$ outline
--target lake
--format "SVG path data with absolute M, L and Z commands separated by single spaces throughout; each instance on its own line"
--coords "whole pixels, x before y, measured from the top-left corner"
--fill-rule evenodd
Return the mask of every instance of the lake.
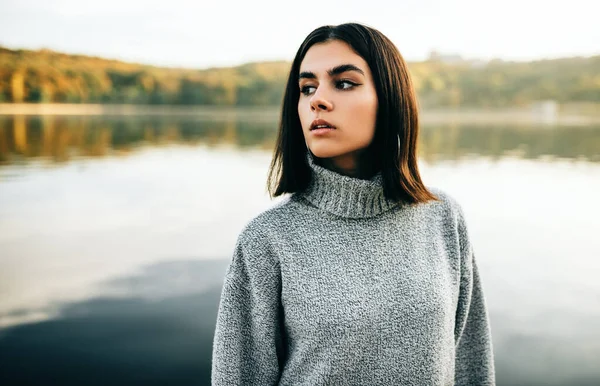
M 276 118 L 259 115 L 180 116 L 170 114 L 145 116 L 0 116 L 0 385 L 42 384 L 209 385 L 211 345 L 223 275 L 239 231 L 254 216 L 278 202 L 267 197 L 265 181 L 277 126 Z M 453 195 L 463 206 L 481 274 L 491 319 L 498 385 L 600 385 L 600 279 L 600 126 L 561 126 L 525 124 L 470 124 L 462 123 L 423 125 L 420 140 L 420 166 L 424 181 Z

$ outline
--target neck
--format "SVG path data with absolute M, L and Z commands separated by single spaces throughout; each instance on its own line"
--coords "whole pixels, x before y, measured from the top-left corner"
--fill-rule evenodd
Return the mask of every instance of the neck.
M 364 152 L 360 154 L 351 154 L 338 157 L 324 158 L 315 158 L 315 163 L 327 169 L 342 175 L 355 178 L 364 179 L 370 179 L 378 172 L 371 157 L 367 156 Z

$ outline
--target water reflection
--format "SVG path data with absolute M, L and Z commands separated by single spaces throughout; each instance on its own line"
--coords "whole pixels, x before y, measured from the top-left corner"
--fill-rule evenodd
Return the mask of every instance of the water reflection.
M 40 158 L 54 162 L 64 162 L 77 157 L 96 157 L 123 154 L 139 148 L 160 146 L 167 144 L 204 144 L 210 146 L 225 144 L 241 148 L 256 147 L 266 149 L 272 148 L 276 136 L 277 122 L 273 120 L 244 119 L 242 115 L 235 118 L 180 117 L 174 116 L 155 117 L 51 116 L 2 116 L 0 120 L 0 164 L 22 163 L 33 158 Z M 538 126 L 512 126 L 456 125 L 423 125 L 420 141 L 421 156 L 428 161 L 455 160 L 474 155 L 496 158 L 508 155 L 530 159 L 545 157 L 585 160 L 595 162 L 600 162 L 600 126 L 589 127 L 583 126 L 568 127 Z
M 139 274 L 110 281 L 104 284 L 104 289 L 94 298 L 61 306 L 53 320 L 21 325 L 0 332 L 0 362 L 2 366 L 0 385 L 30 384 L 91 385 L 163 385 L 167 384 L 186 385 L 209 385 L 213 334 L 223 275 L 227 259 L 205 261 L 189 260 L 155 264 L 147 267 Z

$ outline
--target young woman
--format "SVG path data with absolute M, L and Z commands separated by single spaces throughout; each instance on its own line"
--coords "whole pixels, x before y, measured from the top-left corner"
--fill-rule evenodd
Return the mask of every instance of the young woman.
M 422 183 L 417 164 L 418 109 L 407 66 L 394 44 L 379 31 L 359 24 L 320 27 L 308 35 L 293 60 L 284 98 L 279 136 L 271 167 L 270 186 L 273 195 L 291 194 L 286 201 L 252 219 L 241 233 L 225 277 L 214 339 L 212 385 L 489 385 L 495 384 L 490 327 L 479 276 L 461 207 L 453 199 L 439 190 L 429 189 Z

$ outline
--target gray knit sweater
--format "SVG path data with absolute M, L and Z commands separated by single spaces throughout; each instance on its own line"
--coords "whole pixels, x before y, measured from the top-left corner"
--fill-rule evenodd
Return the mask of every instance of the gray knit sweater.
M 313 173 L 308 190 L 293 195 L 283 203 L 264 212 L 248 223 L 240 235 L 225 277 L 219 308 L 213 347 L 212 384 L 216 386 L 249 385 L 495 385 L 490 326 L 478 271 L 461 208 L 452 198 L 438 190 L 430 190 L 441 200 L 417 205 L 400 205 L 384 199 L 380 174 L 370 180 L 351 178 L 320 167 L 308 157 Z

